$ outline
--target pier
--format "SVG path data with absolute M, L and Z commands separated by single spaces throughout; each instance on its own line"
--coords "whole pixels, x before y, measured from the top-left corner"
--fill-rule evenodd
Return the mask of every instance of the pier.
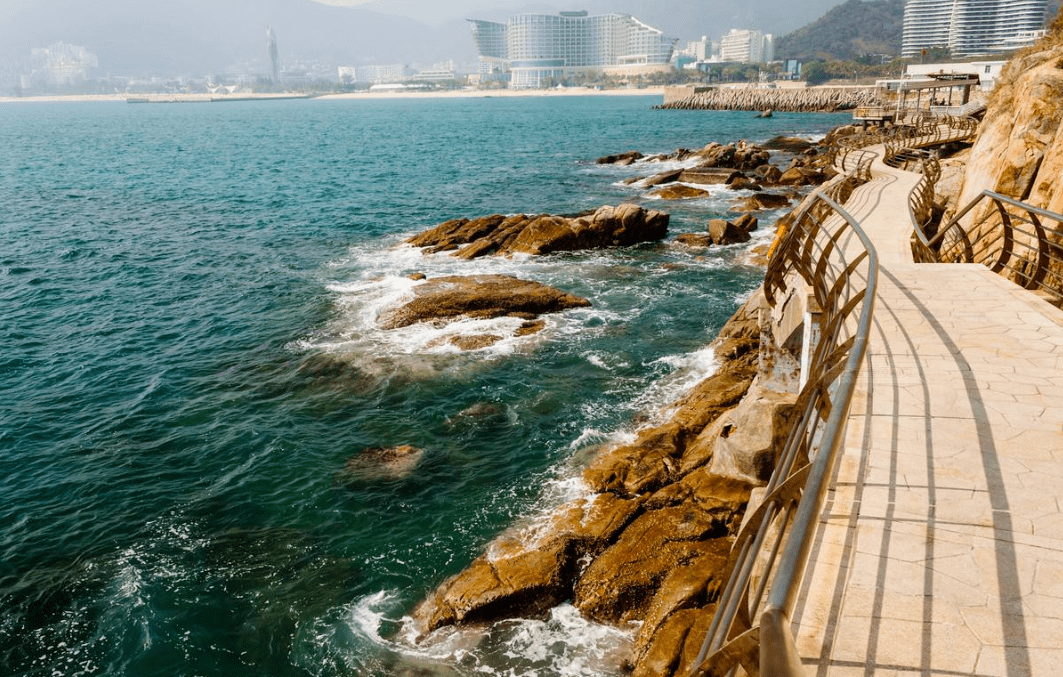
M 922 263 L 940 254 L 925 255 L 927 236 L 917 230 L 929 176 L 883 162 L 898 153 L 897 144 L 881 143 L 839 154 L 837 164 L 861 177 L 858 186 L 815 228 L 829 235 L 802 251 L 834 251 L 874 297 L 856 301 L 873 304 L 866 341 L 852 371 L 851 397 L 835 451 L 829 450 L 830 424 L 798 445 L 812 457 L 772 486 L 739 537 L 737 563 L 695 674 L 727 675 L 740 664 L 748 674 L 831 677 L 914 675 L 1020 677 L 1063 674 L 1063 313 L 1042 289 L 1052 251 L 1038 254 L 1038 271 L 1022 278 L 1029 265 L 1007 268 L 1011 234 L 993 244 L 996 254 L 983 262 Z M 934 145 L 957 127 L 943 124 L 904 141 L 909 150 Z M 1042 211 L 1035 233 L 1043 248 L 1054 248 L 1044 230 L 1061 226 Z M 842 278 L 837 265 L 812 267 L 814 275 Z M 941 239 L 968 242 L 966 236 L 943 233 L 933 252 L 944 252 Z M 821 491 L 815 487 L 817 459 L 826 468 Z M 841 376 L 823 381 L 823 389 L 837 394 Z M 802 496 L 784 485 L 795 477 L 805 488 Z M 847 319 L 849 337 L 859 332 L 852 317 Z M 878 259 L 869 267 L 867 249 Z

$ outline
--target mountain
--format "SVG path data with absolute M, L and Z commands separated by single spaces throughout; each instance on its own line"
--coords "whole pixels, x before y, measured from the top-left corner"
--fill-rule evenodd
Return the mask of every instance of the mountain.
M 775 58 L 804 60 L 819 59 L 832 59 L 849 60 L 864 54 L 883 54 L 896 55 L 900 53 L 903 26 L 904 0 L 848 0 L 842 4 L 834 7 L 820 18 L 810 24 L 778 38 L 775 45 Z

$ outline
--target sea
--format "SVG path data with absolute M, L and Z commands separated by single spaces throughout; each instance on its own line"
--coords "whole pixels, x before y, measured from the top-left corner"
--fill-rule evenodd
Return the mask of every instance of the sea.
M 568 603 L 541 617 L 442 632 L 415 644 L 403 619 L 431 589 L 475 559 L 493 537 L 587 493 L 579 472 L 597 447 L 625 439 L 716 366 L 708 343 L 764 276 L 748 252 L 772 240 L 770 212 L 749 244 L 697 250 L 672 243 L 675 233 L 704 232 L 709 218 L 726 217 L 738 193 L 714 186 L 707 197 L 668 203 L 625 181 L 680 164 L 598 165 L 598 156 L 633 150 L 653 154 L 741 139 L 760 142 L 779 134 L 815 139 L 847 119 L 842 115 L 654 110 L 659 96 L 553 96 L 524 98 L 300 100 L 142 105 L 104 102 L 0 103 L 0 675 L 15 676 L 617 675 L 636 628 L 590 624 Z M 671 213 L 669 240 L 627 248 L 524 258 L 425 256 L 403 239 L 448 219 L 500 213 L 574 213 L 629 201 Z M 593 305 L 548 316 L 543 331 L 464 353 L 446 341 L 456 333 L 507 333 L 515 320 L 482 320 L 382 331 L 375 318 L 411 294 L 415 275 L 499 273 L 542 282 L 588 298 Z M 367 450 L 400 444 L 424 450 L 415 467 L 405 473 L 357 474 L 350 464 Z

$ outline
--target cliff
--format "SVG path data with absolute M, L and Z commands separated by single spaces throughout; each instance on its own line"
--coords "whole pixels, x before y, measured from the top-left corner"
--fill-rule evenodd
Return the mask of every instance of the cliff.
M 986 115 L 967 160 L 964 178 L 957 202 L 958 207 L 966 205 L 984 190 L 989 189 L 1055 212 L 1063 212 L 1063 191 L 1058 186 L 1058 179 L 1063 173 L 1063 45 L 1063 14 L 1052 22 L 1049 35 L 1038 44 L 1016 55 L 1006 66 L 988 103 Z

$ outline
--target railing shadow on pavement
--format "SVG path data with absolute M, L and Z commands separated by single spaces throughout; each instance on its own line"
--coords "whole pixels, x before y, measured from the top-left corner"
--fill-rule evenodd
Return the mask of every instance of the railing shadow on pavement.
M 763 285 L 768 302 L 774 307 L 799 277 L 822 312 L 819 341 L 815 344 L 803 387 L 795 407 L 798 415 L 759 504 L 747 516 L 732 548 L 727 582 L 717 604 L 717 612 L 689 675 L 733 675 L 740 665 L 747 673 L 795 677 L 803 673 L 790 622 L 843 436 L 858 373 L 865 356 L 875 302 L 878 273 L 878 256 L 866 234 L 840 204 L 858 184 L 868 179 L 874 152 L 847 156 L 852 169 L 812 194 L 773 253 Z M 854 255 L 853 237 L 860 243 Z

